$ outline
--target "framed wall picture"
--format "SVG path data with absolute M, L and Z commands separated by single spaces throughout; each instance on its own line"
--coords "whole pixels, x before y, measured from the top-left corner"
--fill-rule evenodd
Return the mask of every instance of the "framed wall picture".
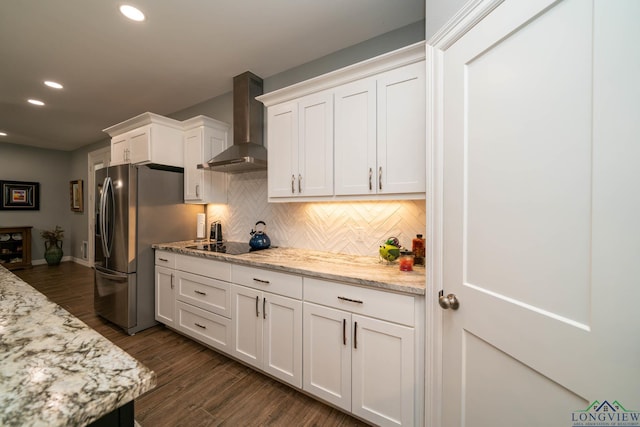
M 39 182 L 7 181 L 0 181 L 0 209 L 5 210 L 39 210 Z
M 77 212 L 83 212 L 83 180 L 75 180 L 70 182 L 70 206 L 72 211 Z

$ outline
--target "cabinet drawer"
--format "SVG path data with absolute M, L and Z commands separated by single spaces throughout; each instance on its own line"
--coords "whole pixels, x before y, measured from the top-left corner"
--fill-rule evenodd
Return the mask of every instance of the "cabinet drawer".
M 176 301 L 176 308 L 177 312 L 175 328 L 185 334 L 215 348 L 228 352 L 232 349 L 230 348 L 231 338 L 231 320 L 179 301 Z
M 410 326 L 414 326 L 415 320 L 415 302 L 412 296 L 398 294 L 328 281 L 304 277 L 304 300 L 310 302 L 376 318 Z
M 167 267 L 168 268 L 175 269 L 176 263 L 176 254 L 171 252 L 156 250 L 155 253 L 155 264 L 161 266 Z
M 302 299 L 302 277 L 290 274 L 257 268 L 249 267 L 238 265 L 232 265 L 232 282 L 253 288 L 297 299 Z
M 205 258 L 189 256 L 178 254 L 176 257 L 176 269 L 224 281 L 230 281 L 230 264 L 225 262 L 217 261 Z
M 179 271 L 176 272 L 177 282 L 177 292 L 176 299 L 200 308 L 225 317 L 230 317 L 230 283 L 189 273 Z

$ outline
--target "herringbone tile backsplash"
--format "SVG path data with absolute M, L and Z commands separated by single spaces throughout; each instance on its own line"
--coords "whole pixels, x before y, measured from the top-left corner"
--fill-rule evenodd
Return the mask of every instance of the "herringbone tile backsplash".
M 424 200 L 407 201 L 351 202 L 284 203 L 267 203 L 267 176 L 265 171 L 229 175 L 228 205 L 207 205 L 207 219 L 209 223 L 215 220 L 222 220 L 224 238 L 233 241 L 248 241 L 251 237 L 249 233 L 257 221 L 262 220 L 267 224 L 266 232 L 270 238 L 273 246 L 280 246 L 318 250 L 337 253 L 377 256 L 379 246 L 390 236 L 397 236 L 403 246 L 411 248 L 411 242 L 417 233 L 424 234 L 426 229 L 426 209 Z

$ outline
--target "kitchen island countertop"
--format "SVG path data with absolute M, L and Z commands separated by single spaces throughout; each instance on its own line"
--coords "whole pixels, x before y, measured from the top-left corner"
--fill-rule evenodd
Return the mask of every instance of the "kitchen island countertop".
M 55 426 L 86 425 L 123 406 L 154 387 L 156 383 L 155 373 L 105 338 L 0 265 L 0 426 Z
M 425 295 L 425 268 L 420 266 L 414 266 L 414 270 L 410 272 L 399 271 L 398 262 L 390 264 L 384 262 L 380 262 L 379 258 L 370 256 L 361 256 L 291 248 L 274 248 L 237 255 L 231 255 L 195 249 L 186 248 L 197 244 L 193 240 L 180 242 L 153 244 L 153 248 L 182 254 L 220 260 L 238 264 L 262 268 L 267 268 L 279 271 L 363 286 L 416 295 Z

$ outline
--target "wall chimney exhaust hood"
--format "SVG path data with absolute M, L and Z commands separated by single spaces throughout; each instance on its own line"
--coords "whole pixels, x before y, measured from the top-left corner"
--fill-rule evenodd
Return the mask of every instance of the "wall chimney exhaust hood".
M 267 169 L 267 152 L 263 145 L 263 104 L 254 98 L 263 94 L 263 79 L 248 71 L 233 78 L 233 121 L 234 137 L 233 145 L 204 164 L 197 165 L 199 169 L 210 170 L 231 173 L 240 173 Z

